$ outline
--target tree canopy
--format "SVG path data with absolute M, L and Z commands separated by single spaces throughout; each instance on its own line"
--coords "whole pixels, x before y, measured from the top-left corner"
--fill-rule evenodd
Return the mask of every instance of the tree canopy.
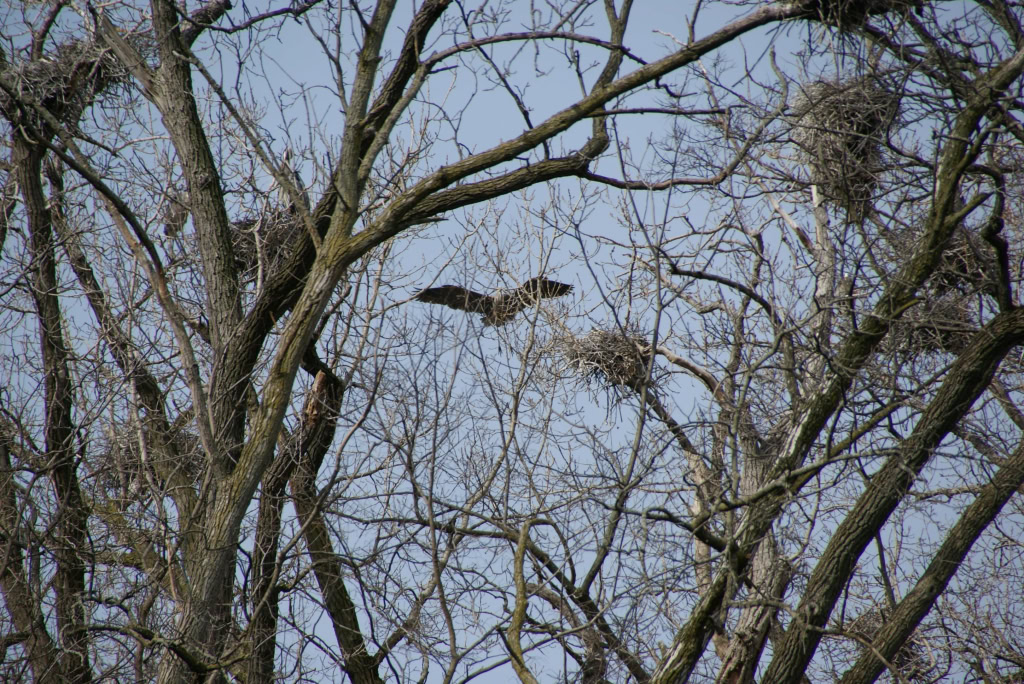
M 1024 10 L 1006 0 L 634 3 L 630 0 L 460 3 L 453 0 L 245 2 L 23 0 L 0 9 L 0 594 L 0 676 L 6 681 L 434 681 L 722 682 L 1024 682 L 1024 410 L 1024 310 L 1019 303 L 1024 260 Z

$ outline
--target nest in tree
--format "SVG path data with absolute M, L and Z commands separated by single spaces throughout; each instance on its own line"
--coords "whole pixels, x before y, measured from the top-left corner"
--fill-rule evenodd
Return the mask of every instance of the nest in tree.
M 997 279 L 999 270 L 992 248 L 980 238 L 962 227 L 957 229 L 943 253 L 939 264 L 930 282 L 936 291 L 942 293 L 954 290 L 964 294 L 975 294 L 980 292 L 994 297 L 998 295 Z
M 176 470 L 182 471 L 192 482 L 199 479 L 205 463 L 205 456 L 198 435 L 187 430 L 174 428 L 170 440 L 171 447 L 176 453 L 174 462 L 168 462 L 166 453 L 149 446 L 144 453 L 141 447 L 138 431 L 122 424 L 108 429 L 108 448 L 100 455 L 98 478 L 113 498 L 128 501 L 140 499 L 139 492 L 147 486 L 147 470 L 151 476 Z
M 232 224 L 232 236 L 236 265 L 243 281 L 249 282 L 257 278 L 261 264 L 264 278 L 276 273 L 290 256 L 301 235 L 306 229 L 300 216 L 285 209 L 274 209 L 262 213 L 245 217 Z
M 859 77 L 843 81 L 817 81 L 804 85 L 794 103 L 793 137 L 811 171 L 811 182 L 816 185 L 826 198 L 845 210 L 855 221 L 860 218 L 872 197 L 882 170 L 880 142 L 899 115 L 899 97 L 873 77 Z
M 639 335 L 628 331 L 594 329 L 583 337 L 567 336 L 558 341 L 562 354 L 571 370 L 588 380 L 594 379 L 611 388 L 624 387 L 638 392 L 648 380 L 648 362 L 652 356 L 650 341 Z M 657 384 L 652 376 L 651 385 Z
M 906 682 L 923 682 L 930 681 L 929 674 L 933 667 L 924 644 L 912 634 L 892 659 L 891 664 Z M 846 624 L 844 631 L 857 638 L 857 649 L 862 653 L 868 652 L 869 645 L 884 625 L 890 611 L 883 608 L 872 608 Z
M 913 8 L 920 15 L 924 0 L 796 0 L 795 4 L 809 11 L 814 12 L 820 22 L 837 28 L 842 31 L 850 30 L 863 25 L 869 16 L 879 15 L 894 12 L 905 13 Z
M 14 99 L 38 103 L 59 119 L 68 122 L 75 122 L 98 93 L 130 82 L 131 76 L 109 50 L 97 43 L 76 40 L 61 44 L 41 58 L 21 63 L 7 69 L 5 75 L 16 87 Z M 0 105 L 11 119 L 17 120 L 16 104 L 7 93 L 0 93 Z
M 927 352 L 944 352 L 958 354 L 965 349 L 970 338 L 979 329 L 970 312 L 971 298 L 963 296 L 950 295 L 923 302 L 905 312 L 901 318 L 895 322 L 887 339 L 887 345 L 891 351 L 900 351 L 914 355 Z

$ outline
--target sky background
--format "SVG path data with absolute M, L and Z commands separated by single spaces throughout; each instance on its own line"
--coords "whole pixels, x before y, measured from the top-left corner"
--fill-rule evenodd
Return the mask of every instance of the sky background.
M 670 239 L 715 226 L 731 213 L 729 201 L 710 202 L 703 193 L 633 193 L 629 198 L 567 178 L 446 215 L 440 222 L 416 229 L 388 246 L 387 286 L 372 303 L 364 290 L 349 297 L 387 315 L 375 322 L 378 338 L 388 346 L 392 384 L 455 377 L 454 393 L 495 429 L 489 440 L 456 430 L 446 446 L 468 470 L 477 456 L 500 443 L 503 397 L 488 394 L 488 387 L 512 387 L 524 371 L 523 353 L 538 330 L 542 344 L 558 331 L 582 335 L 595 328 L 631 325 L 659 339 L 704 325 L 703 320 L 671 305 L 662 312 L 621 286 L 630 271 L 629 248 L 643 241 L 643 233 Z M 314 201 L 322 195 L 325 172 L 337 150 L 343 120 L 329 63 L 303 21 L 286 20 L 272 31 L 257 32 L 234 46 L 224 35 L 208 34 L 198 51 L 239 108 L 251 113 L 277 156 L 290 147 L 302 161 L 297 167 Z M 768 49 L 793 83 L 845 74 L 853 62 L 825 55 L 811 60 L 810 73 L 800 72 L 808 46 L 823 52 L 834 36 L 802 22 L 762 28 L 708 56 L 700 65 L 666 79 L 677 90 L 689 93 L 687 107 L 712 107 L 701 86 L 700 67 L 716 73 L 732 105 L 745 99 L 767 108 L 764 85 L 776 86 Z M 411 140 L 420 133 L 416 113 L 437 107 L 460 113 L 456 120 L 430 129 L 442 139 L 420 164 L 427 171 L 520 134 L 526 123 L 509 94 L 455 59 L 431 79 L 412 118 L 396 130 L 395 141 Z M 477 317 L 408 300 L 420 288 L 452 282 L 483 291 L 515 286 L 540 273 L 575 286 L 572 296 L 551 302 L 553 311 L 563 316 L 565 331 L 546 320 L 536 330 L 523 321 L 503 329 L 484 328 Z M 554 401 L 559 418 L 600 435 L 609 453 L 630 448 L 642 418 L 635 404 L 594 384 L 586 385 L 556 361 L 539 365 L 527 402 Z M 512 62 L 534 125 L 579 98 L 581 88 L 565 67 L 564 43 L 552 42 L 535 47 L 514 43 L 489 46 L 486 51 L 498 65 Z M 671 158 L 669 117 L 620 116 L 615 120 L 612 148 L 594 167 L 595 172 L 620 178 L 622 162 L 647 169 L 657 157 Z M 625 41 L 630 54 L 646 61 L 659 58 L 687 39 L 686 19 L 693 3 L 637 2 Z M 711 404 L 704 389 L 686 375 L 666 377 L 663 394 L 674 416 L 683 425 L 704 420 Z M 582 449 L 582 441 L 541 442 L 538 430 L 521 449 L 550 460 L 552 473 L 568 463 L 581 469 L 605 456 Z M 269 191 L 274 182 L 230 134 L 213 140 L 226 168 L 252 168 L 251 183 Z M 714 3 L 701 9 L 694 33 L 698 38 L 749 12 L 752 6 Z M 379 453 L 363 435 L 328 457 L 323 476 L 344 475 L 357 469 L 350 456 L 361 451 L 371 461 Z M 918 519 L 912 513 L 902 519 L 918 539 L 939 541 L 944 525 L 931 508 Z M 15 360 L 34 332 L 26 328 L 0 338 L 0 352 Z M 591 131 L 583 124 L 562 135 L 551 145 L 554 156 L 575 149 Z M 244 184 L 228 185 L 235 218 L 257 211 Z M 161 246 L 171 258 L 195 251 L 187 229 L 181 236 L 161 238 Z M 344 366 L 347 349 L 330 330 L 319 340 L 322 353 Z M 541 680 L 564 667 L 541 651 L 531 659 Z M 224 109 L 208 91 L 203 113 L 212 120 L 228 120 Z M 602 64 L 604 50 L 579 45 L 581 64 Z M 630 97 L 628 107 L 664 105 L 654 93 Z M 87 329 L 88 313 L 72 305 L 68 312 L 72 325 Z M 528 30 L 528 16 L 511 14 L 503 30 Z M 347 528 L 344 543 L 357 550 L 366 542 L 355 528 Z M 806 228 L 811 220 L 806 204 L 786 204 Z M 782 253 L 781 233 L 765 231 L 769 252 Z M 406 25 L 413 3 L 401 2 L 393 25 Z M 257 6 L 240 2 L 229 16 L 239 22 Z M 736 200 L 763 212 L 771 213 L 764 197 Z M 504 668 L 475 681 L 508 682 L 509 670 Z M 807 275 L 798 276 L 796 293 L 809 294 L 814 284 Z M 454 472 L 444 484 L 454 500 L 461 473 Z M 300 378 L 295 396 L 297 411 L 309 379 Z M 318 633 L 328 645 L 334 640 L 325 618 Z M 161 142 L 151 146 L 154 171 L 161 161 Z M 341 63 L 349 71 L 355 58 L 348 45 Z M 425 341 L 403 345 L 402 341 L 426 330 Z M 345 404 L 343 420 L 358 413 L 361 406 Z M 88 335 L 77 338 L 84 350 L 98 342 Z M 792 296 L 794 310 L 808 306 L 806 297 Z M 812 535 L 827 539 L 829 518 Z M 450 37 L 443 36 L 432 49 L 450 48 Z M 397 34 L 391 33 L 386 49 L 397 52 Z M 860 560 L 865 566 L 876 562 L 871 549 Z M 134 187 L 140 207 L 152 200 Z M 525 12 L 532 4 L 515 2 L 513 11 Z M 708 256 L 709 271 L 725 262 Z M 238 72 L 239 54 L 245 55 L 246 72 Z M 600 67 L 584 72 L 589 85 Z M 604 37 L 607 31 L 599 27 L 584 31 Z M 627 58 L 620 74 L 636 68 Z M 458 132 L 458 145 L 443 139 Z M 660 431 L 647 425 L 643 438 Z M 652 438 L 651 452 L 662 449 Z

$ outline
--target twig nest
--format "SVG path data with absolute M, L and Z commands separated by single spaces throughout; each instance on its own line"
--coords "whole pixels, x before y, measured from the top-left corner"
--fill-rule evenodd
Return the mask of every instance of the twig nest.
M 107 433 L 107 448 L 101 452 L 96 476 L 111 498 L 127 501 L 140 499 L 139 492 L 148 486 L 147 470 L 152 477 L 159 473 L 175 469 L 196 482 L 201 475 L 205 465 L 205 456 L 198 434 L 185 429 L 174 429 L 169 438 L 177 452 L 176 460 L 168 463 L 165 455 L 149 443 L 145 452 L 140 444 L 138 430 L 123 424 L 109 426 Z
M 971 297 L 956 295 L 948 295 L 919 304 L 911 308 L 894 324 L 890 334 L 887 338 L 887 345 L 891 351 L 900 352 L 913 356 L 928 352 L 942 352 L 958 354 L 966 347 L 972 335 L 977 331 L 979 326 L 975 323 L 969 309 Z
M 999 269 L 991 246 L 987 244 L 980 238 L 961 226 L 955 231 L 942 255 L 940 262 L 931 280 L 932 287 L 938 292 L 943 293 L 954 289 L 963 294 L 975 294 L 979 292 L 993 296 L 998 294 L 998 275 Z
M 891 13 L 904 13 L 913 8 L 919 15 L 923 6 L 923 0 L 797 0 L 794 4 L 814 13 L 820 22 L 837 28 L 842 31 L 851 30 L 862 25 L 869 16 Z
M 596 380 L 610 388 L 623 387 L 639 391 L 648 380 L 648 362 L 652 356 L 650 341 L 631 331 L 594 329 L 582 337 L 567 335 L 557 342 L 570 369 L 587 380 Z M 650 384 L 655 384 L 653 376 Z
M 912 635 L 892 659 L 892 663 L 903 679 L 909 682 L 924 682 L 931 681 L 929 674 L 934 667 L 927 653 L 926 645 L 919 639 Z M 860 653 L 866 652 L 869 647 L 862 642 L 870 643 L 881 629 L 888 617 L 889 610 L 882 608 L 871 608 L 856 618 L 846 623 L 844 630 L 858 639 L 857 648 Z
M 871 200 L 883 168 L 881 162 L 881 141 L 885 138 L 887 129 L 897 121 L 899 114 L 899 97 L 875 78 L 868 76 L 839 81 L 817 81 L 804 84 L 793 105 L 793 137 L 811 171 L 811 182 L 819 187 L 826 199 L 846 210 L 853 220 L 858 220 Z
M 60 45 L 40 59 L 20 63 L 6 70 L 5 76 L 13 83 L 17 90 L 16 96 L 39 103 L 58 118 L 67 121 L 77 121 L 81 112 L 92 100 L 96 93 L 129 83 L 131 79 L 130 74 L 107 49 L 95 42 L 71 41 Z M 0 93 L 0 105 L 12 119 L 18 120 L 14 103 L 4 94 Z
M 261 257 L 264 277 L 276 272 L 288 258 L 305 227 L 300 216 L 285 209 L 271 209 L 260 214 L 250 215 L 232 223 L 232 237 L 236 266 L 239 270 L 242 280 L 247 282 L 256 279 Z

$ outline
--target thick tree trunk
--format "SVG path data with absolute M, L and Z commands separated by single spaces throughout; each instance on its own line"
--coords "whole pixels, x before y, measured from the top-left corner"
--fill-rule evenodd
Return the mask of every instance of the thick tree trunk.
M 815 651 L 836 600 L 847 583 L 857 559 L 903 498 L 942 440 L 989 385 L 1000 363 L 1009 350 L 1024 338 L 1024 309 L 1015 309 L 1000 314 L 974 336 L 970 344 L 953 365 L 910 437 L 872 478 L 866 490 L 836 530 L 824 552 L 817 562 L 785 637 L 777 647 L 772 661 L 765 673 L 766 680 L 781 683 L 799 681 Z
M 46 148 L 16 138 L 14 146 L 14 162 L 28 218 L 32 252 L 31 281 L 39 328 L 39 340 L 43 362 L 45 414 L 45 463 L 57 500 L 52 546 L 57 561 L 54 588 L 56 595 L 57 628 L 61 645 L 60 658 L 62 675 L 75 682 L 91 681 L 92 677 L 88 647 L 89 642 L 83 600 L 86 585 L 87 555 L 87 515 L 79 485 L 76 460 L 73 417 L 74 394 L 68 361 L 69 351 L 64 336 L 58 286 L 51 214 L 42 188 L 42 160 Z
M 892 661 L 945 589 L 973 544 L 999 513 L 1012 496 L 1024 485 L 1024 441 L 1011 456 L 1002 464 L 990 483 L 984 487 L 953 527 L 912 590 L 898 604 L 855 665 L 842 677 L 841 684 L 869 684 L 875 681 L 887 663 Z

